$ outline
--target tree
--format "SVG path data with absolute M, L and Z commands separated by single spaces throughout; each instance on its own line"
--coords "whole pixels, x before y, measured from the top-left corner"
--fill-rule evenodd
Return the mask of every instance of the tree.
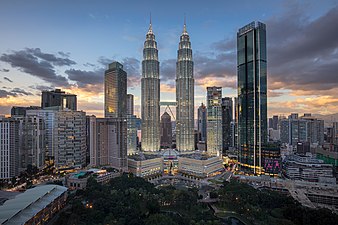
M 154 214 L 150 216 L 146 219 L 145 224 L 146 225 L 179 225 L 173 221 L 170 217 L 162 214 Z

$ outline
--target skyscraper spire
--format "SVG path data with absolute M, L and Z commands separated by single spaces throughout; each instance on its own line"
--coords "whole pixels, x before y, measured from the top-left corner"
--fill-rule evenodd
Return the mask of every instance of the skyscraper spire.
M 148 34 L 153 34 L 152 26 L 152 22 L 151 11 L 150 13 L 150 21 L 149 25 Z
M 142 68 L 141 91 L 141 103 L 142 125 L 142 151 L 158 151 L 160 148 L 160 89 L 159 68 L 158 53 L 157 44 L 155 40 L 155 35 L 152 30 L 151 13 L 150 15 L 150 24 L 149 29 L 146 35 L 146 39 L 144 43 L 143 55 Z
M 184 14 L 184 24 L 183 33 L 181 34 L 188 35 L 186 27 L 186 14 Z
M 176 66 L 176 100 L 177 104 L 176 111 L 176 143 L 178 151 L 191 151 L 195 150 L 194 143 L 194 91 L 193 62 L 191 45 L 190 38 L 187 32 L 186 27 L 186 22 L 184 18 L 184 27 L 182 35 L 180 37 Z

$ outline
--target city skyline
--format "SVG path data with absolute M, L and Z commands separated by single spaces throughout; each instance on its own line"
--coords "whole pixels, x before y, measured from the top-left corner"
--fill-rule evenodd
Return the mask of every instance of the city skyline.
M 3 44 L 0 48 L 0 114 L 10 114 L 11 105 L 19 106 L 40 105 L 40 89 L 50 90 L 60 88 L 70 93 L 78 95 L 78 109 L 99 116 L 103 116 L 103 79 L 108 63 L 116 60 L 122 63 L 128 75 L 128 92 L 135 95 L 135 114 L 140 115 L 142 45 L 149 23 L 149 12 L 152 12 L 153 29 L 156 34 L 159 50 L 161 89 L 161 101 L 175 101 L 175 72 L 176 52 L 185 12 L 187 19 L 187 25 L 194 51 L 195 73 L 195 114 L 201 102 L 206 103 L 206 86 L 223 86 L 222 96 L 233 97 L 237 95 L 236 88 L 237 83 L 236 64 L 236 30 L 251 21 L 261 21 L 267 25 L 268 75 L 268 111 L 269 117 L 275 114 L 288 114 L 292 112 L 302 113 L 306 112 L 326 114 L 337 113 L 338 95 L 335 74 L 338 56 L 338 37 L 332 26 L 338 18 L 337 1 L 314 2 L 273 2 L 263 1 L 254 5 L 255 10 L 250 10 L 250 3 L 243 1 L 247 6 L 232 2 L 216 2 L 215 6 L 201 7 L 202 1 L 193 6 L 187 2 L 179 8 L 169 5 L 162 6 L 155 4 L 148 6 L 142 6 L 137 3 L 116 3 L 124 9 L 115 16 L 106 7 L 111 8 L 114 4 L 91 4 L 85 1 L 77 11 L 72 11 L 78 4 L 52 3 L 48 4 L 43 2 L 15 4 L 3 0 L 0 12 L 0 28 L 6 33 L 0 39 Z M 243 10 L 240 16 L 231 11 Z M 55 12 L 50 12 L 47 7 L 55 7 Z

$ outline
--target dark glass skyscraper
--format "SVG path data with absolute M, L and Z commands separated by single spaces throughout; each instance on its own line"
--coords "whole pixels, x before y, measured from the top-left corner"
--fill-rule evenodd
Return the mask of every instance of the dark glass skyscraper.
M 118 62 L 114 62 L 109 64 L 109 68 L 105 72 L 104 82 L 105 98 L 105 117 L 111 117 L 115 118 L 119 117 L 125 117 L 127 110 L 127 73 L 123 69 L 123 65 Z
M 171 116 L 166 112 L 165 111 L 161 117 L 161 148 L 171 148 L 172 144 L 172 129 Z
M 228 97 L 224 97 L 223 99 L 222 97 L 222 145 L 223 153 L 227 153 L 226 152 L 229 148 L 229 147 L 233 146 L 233 140 L 232 142 L 233 134 L 233 130 L 231 126 L 232 126 L 233 118 L 233 103 L 232 98 Z
M 262 166 L 262 148 L 267 141 L 267 67 L 266 44 L 266 28 L 265 24 L 258 22 L 253 22 L 239 29 L 237 36 L 237 62 L 238 84 L 238 102 L 239 106 L 238 110 L 239 148 L 239 161 L 241 166 L 248 169 L 255 174 L 260 174 Z
M 202 102 L 198 109 L 198 127 L 199 137 L 199 141 L 206 142 L 207 136 L 207 109 L 206 107 Z
M 146 35 L 146 40 L 144 43 L 143 55 L 142 68 L 141 91 L 141 100 L 142 132 L 142 151 L 158 151 L 160 148 L 160 87 L 159 70 L 159 66 L 157 44 L 155 40 L 155 36 L 152 29 L 152 24 L 150 23 L 149 29 Z
M 189 35 L 186 29 L 186 24 L 184 24 L 183 32 L 180 38 L 177 61 L 176 66 L 176 99 L 177 103 L 176 114 L 176 143 L 178 151 L 190 151 L 195 150 L 194 137 L 194 91 L 193 64 L 191 44 Z
M 207 87 L 207 152 L 211 155 L 217 155 L 217 156 L 221 155 L 222 149 L 222 93 L 222 89 L 223 88 L 214 86 L 212 87 Z

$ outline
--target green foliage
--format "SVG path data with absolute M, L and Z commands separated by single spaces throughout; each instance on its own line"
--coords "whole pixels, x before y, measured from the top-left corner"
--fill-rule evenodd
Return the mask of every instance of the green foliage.
M 89 178 L 87 184 L 87 189 L 82 192 L 77 192 L 76 196 L 70 201 L 71 207 L 62 214 L 67 215 L 59 219 L 57 224 L 96 224 L 137 225 L 164 224 L 173 225 L 206 224 L 205 221 L 214 221 L 213 224 L 217 224 L 217 218 L 213 216 L 211 210 L 201 203 L 197 203 L 198 193 L 198 189 L 178 190 L 172 187 L 158 189 L 152 184 L 139 177 L 135 177 L 125 174 L 123 176 L 112 179 L 107 185 L 98 184 L 95 179 Z
M 291 197 L 279 193 L 275 191 L 267 190 L 258 190 L 246 184 L 243 184 L 236 181 L 233 181 L 229 183 L 224 183 L 224 185 L 218 192 L 220 200 L 217 207 L 223 208 L 230 211 L 234 211 L 245 216 L 253 223 L 262 225 L 277 224 L 300 225 L 304 224 L 311 225 L 332 225 L 337 224 L 338 216 L 330 211 L 322 209 L 317 210 L 308 208 L 302 206 Z

